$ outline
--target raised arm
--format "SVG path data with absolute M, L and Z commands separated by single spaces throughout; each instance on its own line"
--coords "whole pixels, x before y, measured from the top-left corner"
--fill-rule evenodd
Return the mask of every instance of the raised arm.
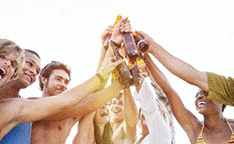
M 152 54 L 153 56 L 159 60 L 161 64 L 165 66 L 169 71 L 182 79 L 187 82 L 193 85 L 197 86 L 202 89 L 208 92 L 209 90 L 209 89 L 206 72 L 202 72 L 193 67 L 187 63 L 176 57 L 171 54 L 167 51 L 161 46 L 157 43 L 148 35 L 143 32 L 139 31 L 137 31 L 149 44 L 150 46 L 148 52 Z
M 95 142 L 94 131 L 94 125 L 93 121 L 95 114 L 95 112 L 93 112 L 91 113 L 86 115 L 79 121 L 78 126 L 78 131 L 75 137 L 74 138 L 72 143 L 75 144 L 93 144 L 91 143 Z
M 191 112 L 186 109 L 178 94 L 176 93 L 169 83 L 167 79 L 163 74 L 157 67 L 152 60 L 149 55 L 145 55 L 144 61 L 145 61 L 147 68 L 148 69 L 153 80 L 159 84 L 159 85 L 165 93 L 168 98 L 170 104 L 172 109 L 172 111 L 175 117 L 179 123 L 186 132 L 190 138 L 194 136 L 195 134 L 195 128 L 200 125 L 197 119 Z
M 62 120 L 71 117 L 76 117 L 80 116 L 81 117 L 94 111 L 98 109 L 98 108 L 102 108 L 105 104 L 111 100 L 117 95 L 119 94 L 122 89 L 122 85 L 117 81 L 116 81 L 113 83 L 108 87 L 102 90 L 92 94 L 87 97 L 74 106 L 69 109 L 63 110 L 56 114 L 49 117 L 43 120 Z
M 102 42 L 101 56 L 100 57 L 97 69 L 98 72 L 104 59 L 109 48 L 109 40 L 111 36 L 113 30 L 113 26 L 111 25 L 109 26 L 108 26 L 101 36 Z
M 125 129 L 127 134 L 127 137 L 133 140 L 135 139 L 136 135 L 136 127 L 138 120 L 138 112 L 136 104 L 131 93 L 130 88 L 124 90 L 124 117 L 126 125 Z

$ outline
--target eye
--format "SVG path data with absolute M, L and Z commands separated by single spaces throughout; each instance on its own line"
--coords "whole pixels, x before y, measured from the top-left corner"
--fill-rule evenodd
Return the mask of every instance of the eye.
M 30 67 L 32 67 L 34 65 L 30 62 L 26 62 L 26 64 Z
M 69 80 L 65 80 L 65 84 L 68 85 L 69 84 Z
M 18 67 L 17 66 L 17 61 L 13 60 L 11 62 L 11 66 L 14 68 Z

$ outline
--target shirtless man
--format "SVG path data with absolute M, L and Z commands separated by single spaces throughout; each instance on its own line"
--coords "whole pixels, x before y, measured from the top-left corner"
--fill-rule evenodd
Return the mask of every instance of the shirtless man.
M 80 117 L 72 117 L 67 119 L 59 121 L 51 121 L 43 120 L 34 122 L 32 126 L 32 130 L 31 143 L 34 144 L 60 144 L 65 143 L 66 139 L 69 134 L 72 127 L 77 121 Z M 61 63 L 56 61 L 52 61 L 52 62 L 45 66 L 42 70 L 40 74 L 39 80 L 40 82 L 40 88 L 42 91 L 42 97 L 48 97 L 60 94 L 66 90 L 71 78 L 70 77 L 70 69 L 65 65 Z

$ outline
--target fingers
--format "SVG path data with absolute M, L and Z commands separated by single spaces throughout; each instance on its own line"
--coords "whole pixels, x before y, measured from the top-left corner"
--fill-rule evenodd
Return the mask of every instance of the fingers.
M 140 35 L 143 39 L 147 36 L 147 34 L 141 31 L 135 30 L 136 33 Z
M 104 41 L 106 38 L 107 37 L 112 35 L 113 29 L 113 25 L 109 25 L 106 29 L 101 36 L 101 37 Z
M 127 32 L 132 33 L 132 30 L 130 22 L 127 18 L 122 24 L 120 28 L 120 30 L 122 33 Z
M 124 62 L 124 59 L 120 59 L 122 60 L 119 60 L 115 62 L 112 63 L 113 68 L 115 68 L 119 65 Z

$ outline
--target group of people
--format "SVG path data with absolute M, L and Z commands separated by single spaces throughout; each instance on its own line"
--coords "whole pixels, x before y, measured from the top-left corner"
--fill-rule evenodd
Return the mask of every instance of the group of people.
M 68 66 L 57 61 L 53 61 L 45 66 L 41 69 L 40 63 L 41 59 L 37 53 L 31 50 L 21 48 L 12 41 L 5 39 L 0 39 L 0 111 L 1 115 L 0 124 L 0 144 L 64 144 L 74 124 L 78 122 L 78 130 L 72 144 L 171 144 L 175 143 L 174 135 L 176 131 L 173 124 L 173 115 L 184 130 L 192 144 L 213 144 L 234 143 L 234 121 L 224 118 L 223 113 L 225 106 L 234 104 L 234 79 L 208 72 L 202 72 L 196 69 L 187 63 L 179 59 L 168 52 L 148 35 L 141 31 L 134 31 L 139 35 L 149 44 L 149 49 L 144 53 L 143 60 L 151 83 L 149 85 L 143 76 L 141 83 L 136 86 L 131 84 L 127 87 L 118 79 L 121 75 L 121 71 L 115 72 L 117 67 L 121 64 L 126 65 L 123 37 L 124 33 L 133 33 L 129 19 L 127 18 L 121 18 L 119 22 L 114 26 L 109 26 L 102 35 L 102 47 L 100 59 L 95 74 L 87 80 L 71 89 L 66 90 L 71 79 L 70 75 L 71 70 Z M 152 55 L 154 57 L 172 73 L 190 84 L 197 86 L 200 90 L 195 94 L 195 105 L 198 112 L 203 115 L 203 122 L 199 121 L 197 117 L 185 107 L 180 97 L 172 87 L 165 76 L 156 65 L 152 59 Z M 42 93 L 30 98 L 26 99 L 19 95 L 20 90 L 27 88 L 36 81 L 38 75 L 40 89 Z M 123 59 L 116 61 L 112 50 L 113 48 L 118 49 Z M 112 71 L 116 78 L 107 86 L 108 80 Z M 133 95 L 131 87 L 136 87 L 135 93 Z M 154 88 L 156 91 L 151 91 L 150 87 Z M 140 103 L 138 107 L 136 100 Z

